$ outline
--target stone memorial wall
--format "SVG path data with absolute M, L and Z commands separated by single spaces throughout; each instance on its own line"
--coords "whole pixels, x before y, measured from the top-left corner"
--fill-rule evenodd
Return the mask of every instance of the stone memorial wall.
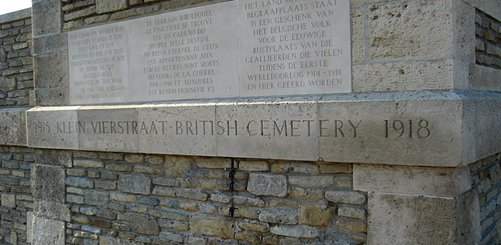
M 499 62 L 501 9 L 500 1 L 446 0 L 312 0 L 161 1 L 157 0 L 35 0 L 31 9 L 0 17 L 0 244 L 17 244 L 325 244 L 495 244 L 501 241 L 500 202 L 501 103 Z

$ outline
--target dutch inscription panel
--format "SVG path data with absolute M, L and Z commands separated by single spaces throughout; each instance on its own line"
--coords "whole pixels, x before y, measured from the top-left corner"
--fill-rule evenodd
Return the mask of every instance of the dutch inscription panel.
M 242 38 L 241 61 L 242 70 L 241 79 L 241 91 L 244 96 L 309 94 L 351 92 L 351 63 L 349 1 L 337 0 L 326 0 L 306 1 L 284 0 L 273 1 L 268 0 L 241 1 L 239 14 L 241 26 L 240 30 Z
M 69 33 L 70 104 L 93 104 L 97 103 L 159 101 L 208 98 L 340 93 L 351 92 L 350 6 L 348 0 L 295 1 L 289 0 L 270 1 L 266 0 L 245 1 L 241 0 L 216 4 L 89 28 Z

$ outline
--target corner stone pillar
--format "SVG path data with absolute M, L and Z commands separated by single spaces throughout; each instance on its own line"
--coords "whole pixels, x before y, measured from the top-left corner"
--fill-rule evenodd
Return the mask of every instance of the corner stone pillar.
M 474 244 L 481 239 L 479 207 L 477 192 L 471 189 L 471 181 L 469 167 L 455 168 L 440 168 L 370 165 L 359 164 L 354 166 L 353 172 L 354 176 L 354 190 L 368 191 L 368 245 L 389 244 L 410 245 L 429 244 L 462 244 L 466 245 Z
M 65 221 L 71 221 L 71 215 L 69 207 L 65 204 L 65 181 L 66 175 L 64 166 L 71 167 L 72 156 L 69 152 L 44 150 L 37 152 L 36 162 L 31 171 L 31 177 L 32 191 L 34 198 L 34 203 L 33 218 L 31 223 L 32 229 L 33 234 L 28 234 L 32 239 L 31 244 L 36 245 L 45 245 L 49 244 L 60 245 L 65 245 L 65 230 L 66 228 Z
M 67 104 L 69 89 L 68 67 L 67 46 L 67 34 L 62 31 L 63 27 L 62 14 L 62 0 L 33 0 L 32 8 L 33 28 L 33 48 L 34 67 L 35 101 L 36 106 L 55 106 Z

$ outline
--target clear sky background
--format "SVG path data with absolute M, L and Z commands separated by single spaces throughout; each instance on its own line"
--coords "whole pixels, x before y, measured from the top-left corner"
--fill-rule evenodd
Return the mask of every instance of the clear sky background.
M 12 12 L 23 9 L 31 7 L 32 1 L 33 0 L 0 0 L 0 15 L 2 15 L 6 13 Z

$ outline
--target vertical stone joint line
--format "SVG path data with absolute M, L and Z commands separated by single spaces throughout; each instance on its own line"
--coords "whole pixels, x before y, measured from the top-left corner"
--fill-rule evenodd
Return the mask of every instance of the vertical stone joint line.
M 229 209 L 229 215 L 233 217 L 234 217 L 235 208 L 234 204 L 234 200 L 233 195 L 235 182 L 234 182 L 236 170 L 235 163 L 235 159 L 232 158 L 231 161 L 231 168 L 229 174 L 230 182 L 229 187 L 231 195 L 231 205 Z

